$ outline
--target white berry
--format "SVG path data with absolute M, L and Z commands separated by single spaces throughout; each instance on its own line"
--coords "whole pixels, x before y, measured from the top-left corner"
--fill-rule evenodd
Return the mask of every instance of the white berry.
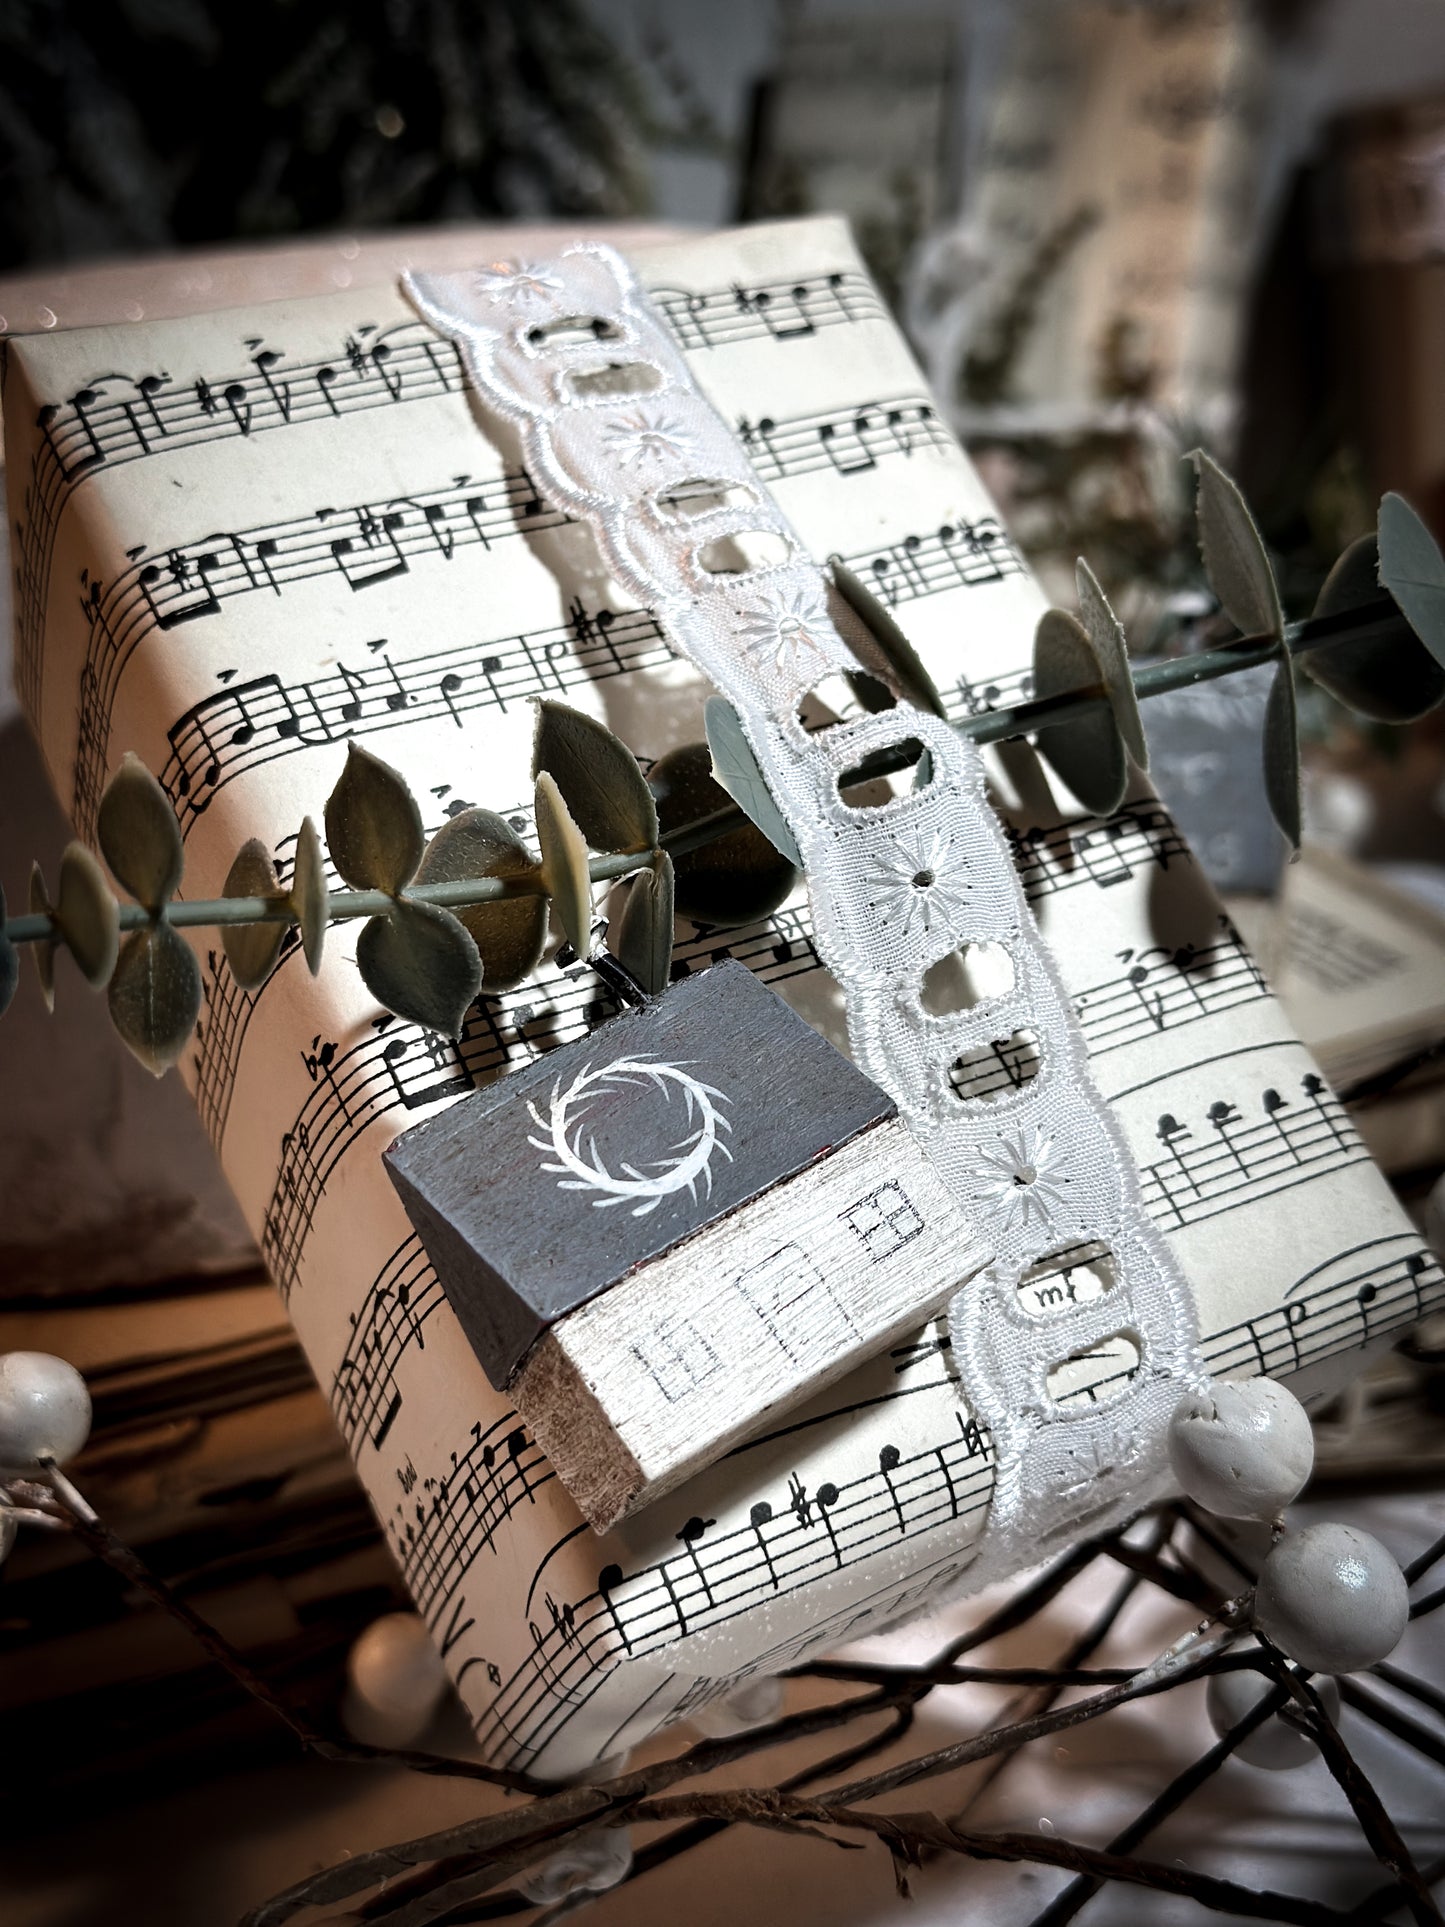
M 1408 1620 L 1409 1603 L 1406 1579 L 1391 1554 L 1370 1535 L 1344 1523 L 1326 1522 L 1286 1534 L 1270 1552 L 1258 1579 L 1254 1612 L 1256 1626 L 1289 1657 L 1316 1673 L 1345 1674 L 1366 1668 L 1388 1657 L 1402 1637 Z
M 633 1859 L 630 1828 L 623 1826 L 599 1828 L 582 1834 L 532 1868 L 516 1881 L 517 1888 L 533 1905 L 548 1906 L 580 1892 L 603 1892 L 619 1883 L 630 1870 Z
M 1291 1698 L 1282 1709 L 1265 1721 L 1234 1748 L 1235 1756 L 1258 1768 L 1271 1771 L 1288 1770 L 1309 1764 L 1318 1755 L 1318 1748 L 1301 1721 L 1298 1704 Z M 1274 1690 L 1275 1682 L 1252 1668 L 1211 1674 L 1206 1691 L 1206 1711 L 1216 1734 L 1222 1739 L 1267 1695 Z M 1318 1681 L 1315 1688 L 1332 1723 L 1337 1718 L 1340 1704 L 1339 1688 L 1327 1675 Z
M 88 1439 L 91 1422 L 91 1401 L 81 1374 L 64 1360 L 44 1353 L 19 1351 L 0 1355 L 0 1478 L 37 1475 L 48 1458 L 61 1466 L 76 1456 Z
M 355 1641 L 347 1660 L 348 1688 L 343 1707 L 343 1720 L 353 1736 L 371 1745 L 405 1747 L 414 1743 L 428 1727 L 448 1686 L 444 1665 L 423 1621 L 414 1613 L 398 1612 L 380 1616 Z
M 749 1681 L 727 1694 L 696 1710 L 690 1717 L 690 1722 L 701 1735 L 708 1738 L 729 1738 L 758 1727 L 770 1724 L 782 1715 L 784 1694 L 781 1679 L 766 1675 Z
M 1223 1517 L 1271 1520 L 1300 1493 L 1313 1467 L 1313 1435 L 1304 1407 L 1284 1386 L 1264 1377 L 1235 1383 L 1219 1381 L 1204 1395 L 1187 1394 L 1177 1406 L 1169 1426 L 1168 1451 L 1175 1476 L 1185 1494 L 1209 1511 Z

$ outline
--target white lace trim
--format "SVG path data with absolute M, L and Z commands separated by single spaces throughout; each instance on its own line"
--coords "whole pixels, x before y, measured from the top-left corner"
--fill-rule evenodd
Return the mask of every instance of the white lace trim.
M 609 570 L 732 704 L 804 860 L 818 953 L 843 987 L 855 1061 L 889 1093 L 968 1217 L 990 1236 L 995 1260 L 958 1290 L 947 1314 L 961 1386 L 996 1448 L 996 1486 L 971 1585 L 1033 1563 L 1066 1535 L 1128 1517 L 1165 1479 L 1164 1429 L 1184 1385 L 1203 1384 L 1191 1290 L 1143 1207 L 1131 1155 L 1089 1075 L 1084 1039 L 1025 899 L 985 786 L 980 753 L 944 723 L 907 705 L 810 733 L 797 720 L 801 699 L 831 673 L 859 667 L 829 615 L 827 580 L 753 470 L 740 444 L 703 394 L 625 260 L 608 247 L 580 243 L 547 263 L 461 275 L 405 277 L 408 294 L 426 319 L 457 342 L 480 396 L 519 427 L 525 459 L 546 496 L 591 526 Z M 926 971 L 952 951 L 969 944 L 999 945 L 1013 967 L 1013 987 L 963 1012 L 932 1017 L 921 1002 Z M 1019 1285 L 1041 1261 L 1087 1246 L 1106 1247 L 1114 1281 L 1099 1297 L 1044 1311 L 1028 1307 Z M 866 757 L 914 739 L 932 758 L 931 782 L 876 809 L 844 804 L 837 781 Z M 1125 1333 L 1141 1355 L 1131 1380 L 1104 1403 L 1061 1404 L 1048 1385 L 1053 1367 Z M 1032 1036 L 1038 1074 L 1002 1095 L 962 1097 L 949 1076 L 955 1066 L 1019 1032 Z M 745 573 L 710 573 L 704 559 L 711 545 L 762 534 L 786 559 Z M 597 379 L 620 364 L 649 370 L 647 392 L 618 395 Z

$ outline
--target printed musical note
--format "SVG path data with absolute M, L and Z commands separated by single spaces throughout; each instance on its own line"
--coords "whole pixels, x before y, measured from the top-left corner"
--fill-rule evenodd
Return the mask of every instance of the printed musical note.
M 725 291 L 689 291 L 666 286 L 650 288 L 651 298 L 665 316 L 683 350 L 713 350 L 764 337 L 786 343 L 814 336 L 822 329 L 885 317 L 886 310 L 868 278 L 852 270 L 746 287 L 737 284 Z
M 1021 831 L 1006 826 L 1018 871 L 1031 903 L 1089 884 L 1105 890 L 1129 882 L 1152 865 L 1166 872 L 1172 863 L 1193 863 L 1192 855 L 1166 811 L 1155 802 L 1144 802 L 1127 805 L 1109 819 L 1091 825 L 1087 832 L 1065 825 Z
M 954 1427 L 952 1437 L 917 1453 L 901 1454 L 852 1479 L 822 1482 L 812 1493 L 793 1475 L 784 1508 L 756 1506 L 745 1525 L 721 1533 L 690 1519 L 677 1535 L 683 1550 L 627 1573 L 614 1565 L 599 1573 L 596 1593 L 574 1602 L 568 1651 L 556 1633 L 506 1683 L 495 1710 L 514 1734 L 525 1734 L 533 1705 L 551 1683 L 574 1685 L 589 1677 L 607 1647 L 618 1641 L 632 1657 L 661 1649 L 680 1634 L 723 1623 L 749 1608 L 764 1585 L 769 1594 L 792 1590 L 825 1572 L 838 1572 L 888 1542 L 925 1533 L 985 1504 L 993 1483 L 992 1451 L 986 1433 Z M 900 1522 L 901 1496 L 906 1493 L 906 1514 Z
M 85 752 L 76 759 L 74 806 L 77 823 L 91 830 L 109 755 L 110 714 L 119 680 L 134 649 L 151 629 L 165 630 L 218 613 L 226 599 L 266 588 L 279 595 L 289 586 L 338 570 L 354 593 L 362 593 L 409 571 L 413 560 L 438 555 L 427 510 L 472 499 L 467 484 L 389 504 L 363 504 L 343 510 L 323 508 L 312 518 L 216 537 L 196 548 L 171 550 L 164 563 L 138 560 L 112 582 L 89 584 L 85 603 L 91 628 L 83 685 L 81 732 Z M 457 527 L 445 557 L 450 561 L 486 535 L 489 544 L 568 520 L 537 497 L 530 477 L 520 469 L 509 474 L 492 497 L 493 507 Z M 941 536 L 905 539 L 911 570 L 906 584 L 895 584 L 891 596 L 935 594 L 948 586 L 948 574 L 938 566 Z M 542 660 L 560 691 L 569 687 L 567 638 L 559 633 L 545 641 Z M 857 573 L 890 569 L 892 549 L 846 557 Z M 1023 567 L 1012 550 L 1011 571 Z M 354 689 L 346 701 L 360 701 Z
M 1350 1123 L 1341 1103 L 1313 1072 L 1299 1079 L 1298 1089 L 1305 1101 L 1283 1100 L 1272 1086 L 1260 1099 L 1258 1121 L 1232 1101 L 1223 1098 L 1210 1103 L 1198 1123 L 1208 1129 L 1203 1134 L 1167 1113 L 1160 1117 L 1157 1134 L 1170 1153 L 1165 1159 L 1140 1164 L 1141 1191 L 1147 1207 L 1163 1229 L 1195 1223 L 1368 1159 L 1368 1151 Z
M 555 1478 L 549 1463 L 513 1413 L 484 1428 L 477 1423 L 463 1452 L 452 1451 L 447 1474 L 422 1480 L 420 1495 L 404 1499 L 383 1520 L 383 1527 L 418 1611 L 433 1624 L 482 1551 L 495 1551 L 495 1535 L 513 1511 Z
M 280 967 L 259 993 L 238 991 L 217 945 L 205 960 L 193 1079 L 206 1127 L 253 1200 L 267 1259 L 296 1309 L 392 1547 L 497 1756 L 577 1771 L 620 1732 L 637 1739 L 681 1704 L 717 1696 L 722 1666 L 764 1671 L 928 1601 L 963 1575 L 992 1486 L 991 1443 L 970 1415 L 943 1318 L 732 1453 L 669 1506 L 648 1507 L 601 1546 L 577 1519 L 526 1427 L 482 1384 L 393 1198 L 360 1183 L 389 1132 L 589 1029 L 614 1009 L 585 973 L 555 970 L 474 1009 L 457 1044 L 333 996 L 340 958 L 311 986 L 289 935 Z M 378 736 L 442 823 L 469 798 L 495 808 L 484 778 L 495 745 L 525 743 L 528 696 L 598 680 L 624 734 L 656 704 L 655 752 L 688 728 L 661 638 L 647 613 L 598 608 L 599 583 L 563 557 L 550 610 L 509 596 L 517 533 L 554 528 L 541 473 L 507 472 L 468 414 L 454 352 L 416 322 L 367 327 L 368 294 L 329 339 L 298 310 L 260 315 L 215 367 L 95 377 L 22 429 L 33 455 L 16 513 L 17 610 L 32 702 L 42 624 L 68 624 L 45 708 L 87 824 L 114 753 L 111 716 L 170 718 L 165 780 L 192 843 L 196 877 L 224 872 L 257 798 L 305 793 L 315 814 L 333 755 L 277 766 L 353 736 Z M 1201 1220 L 1266 1209 L 1298 1240 L 1297 1281 L 1254 1281 L 1213 1331 L 1218 1279 L 1195 1280 L 1211 1369 L 1289 1372 L 1382 1340 L 1445 1299 L 1440 1266 L 1405 1231 L 1392 1237 L 1347 1118 L 1270 1013 L 1265 986 L 1230 926 L 1188 916 L 1189 945 L 1151 930 L 1145 903 L 1198 896 L 1190 858 L 1163 809 L 1141 801 L 1103 823 L 1052 823 L 1010 833 L 1028 895 L 1042 909 L 1092 1054 L 1140 1146 L 1151 1210 L 1191 1254 L 1227 1240 Z M 745 420 L 747 447 L 817 553 L 833 542 L 907 621 L 914 600 L 936 598 L 917 637 L 953 714 L 978 714 L 1028 695 L 1028 634 L 994 586 L 1022 564 L 973 491 L 862 275 L 830 273 L 834 241 L 783 254 L 755 282 L 741 265 L 663 292 L 676 333 Z M 790 908 L 763 925 L 682 932 L 675 975 L 733 953 L 814 1013 L 828 996 L 806 911 Z M 86 517 L 93 478 L 136 460 L 154 464 L 135 501 L 164 500 L 153 521 L 128 523 L 108 483 L 105 516 Z M 979 1053 L 970 1071 L 1002 1093 L 1027 1070 L 1027 1044 L 1008 1037 Z M 737 1652 L 701 1677 L 669 1663 L 678 1639 L 716 1627 Z M 284 655 L 287 619 L 325 603 L 339 622 L 320 653 Z M 245 511 L 223 479 L 242 444 L 248 487 L 284 475 L 284 508 Z M 1035 1282 L 1041 1313 L 1090 1274 L 1078 1251 Z M 1077 1396 L 1102 1399 L 1129 1362 L 1101 1346 Z M 1359 1198 L 1372 1242 L 1340 1254 L 1335 1224 Z M 431 619 L 438 585 L 460 589 L 457 627 Z M 89 564 L 78 588 L 50 580 L 56 553 Z M 1245 1070 L 1225 1060 L 1244 1025 L 1258 1053 Z M 204 484 L 180 459 L 206 443 Z M 70 502 L 78 544 L 54 542 Z M 765 359 L 778 379 L 748 385 Z
M 172 752 L 159 774 L 186 834 L 228 781 L 295 751 L 446 714 L 461 728 L 464 717 L 489 708 L 501 710 L 549 689 L 564 692 L 613 676 L 662 665 L 671 655 L 652 614 L 635 610 L 584 615 L 577 604 L 570 624 L 517 636 L 500 646 L 467 642 L 412 656 L 385 647 L 377 674 L 367 675 L 339 662 L 333 673 L 287 687 L 273 674 L 227 687 L 188 709 L 167 731 Z
M 397 1367 L 412 1345 L 424 1350 L 426 1321 L 444 1303 L 444 1294 L 418 1238 L 410 1237 L 390 1256 L 359 1308 L 350 1314 L 351 1337 L 332 1382 L 330 1397 L 335 1420 L 355 1458 L 364 1442 L 380 1451 L 401 1409 L 402 1397 L 396 1382 Z
M 862 407 L 777 419 L 762 416 L 755 422 L 745 418 L 738 423 L 739 436 L 762 480 L 768 482 L 828 470 L 846 477 L 871 473 L 881 460 L 911 456 L 920 449 L 944 450 L 951 446 L 949 435 L 925 396 L 911 396 L 874 402 Z

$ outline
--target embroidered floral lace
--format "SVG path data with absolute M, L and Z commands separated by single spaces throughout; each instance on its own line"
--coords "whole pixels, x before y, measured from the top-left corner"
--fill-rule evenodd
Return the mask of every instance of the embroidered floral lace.
M 1143 1208 L 1130 1152 L 1089 1075 L 1084 1039 L 1023 893 L 986 790 L 980 753 L 944 723 L 909 706 L 805 730 L 799 706 L 827 678 L 859 667 L 830 614 L 827 579 L 760 482 L 737 439 L 707 400 L 624 259 L 609 248 L 582 243 L 542 265 L 406 279 L 422 316 L 457 342 L 482 401 L 518 426 L 527 464 L 550 499 L 592 527 L 608 570 L 731 703 L 804 860 L 818 953 L 845 990 L 851 1047 L 858 1064 L 893 1097 L 916 1138 L 996 1255 L 950 1301 L 948 1322 L 963 1395 L 994 1441 L 997 1481 L 971 1584 L 1032 1562 L 1059 1538 L 1129 1516 L 1165 1481 L 1164 1429 L 1183 1387 L 1201 1383 L 1191 1291 Z M 924 979 L 943 959 L 979 945 L 1007 961 L 997 990 L 965 1008 L 931 1015 Z M 1059 1366 L 1123 1335 L 1139 1357 L 1125 1388 L 1101 1402 L 1060 1398 Z M 840 788 L 866 757 L 906 747 L 923 749 L 926 782 L 873 808 L 846 802 Z M 1000 1094 L 969 1097 L 968 1067 L 1003 1049 L 1020 1081 Z M 1092 1298 L 1039 1286 L 1063 1264 L 1087 1266 L 1104 1287 Z M 738 566 L 761 543 L 779 559 Z

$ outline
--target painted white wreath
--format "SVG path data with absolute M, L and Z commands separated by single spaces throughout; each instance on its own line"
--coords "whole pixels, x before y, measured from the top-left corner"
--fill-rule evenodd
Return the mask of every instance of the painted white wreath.
M 653 1211 L 664 1197 L 686 1189 L 695 1200 L 699 1181 L 710 1197 L 713 1159 L 718 1153 L 731 1161 L 733 1154 L 718 1134 L 733 1128 L 718 1107 L 728 1102 L 725 1094 L 691 1076 L 684 1067 L 642 1058 L 625 1058 L 595 1067 L 589 1063 L 564 1088 L 560 1079 L 554 1084 L 547 1117 L 530 1101 L 527 1109 L 543 1135 L 528 1137 L 532 1146 L 556 1159 L 542 1163 L 542 1170 L 559 1174 L 559 1188 L 597 1191 L 604 1194 L 591 1200 L 596 1209 L 634 1201 L 632 1215 L 638 1217 Z M 681 1092 L 686 1104 L 687 1132 L 663 1156 L 643 1165 L 621 1163 L 619 1176 L 607 1168 L 589 1131 L 588 1100 L 605 1088 L 624 1084 L 650 1088 L 666 1098 L 669 1084 Z

